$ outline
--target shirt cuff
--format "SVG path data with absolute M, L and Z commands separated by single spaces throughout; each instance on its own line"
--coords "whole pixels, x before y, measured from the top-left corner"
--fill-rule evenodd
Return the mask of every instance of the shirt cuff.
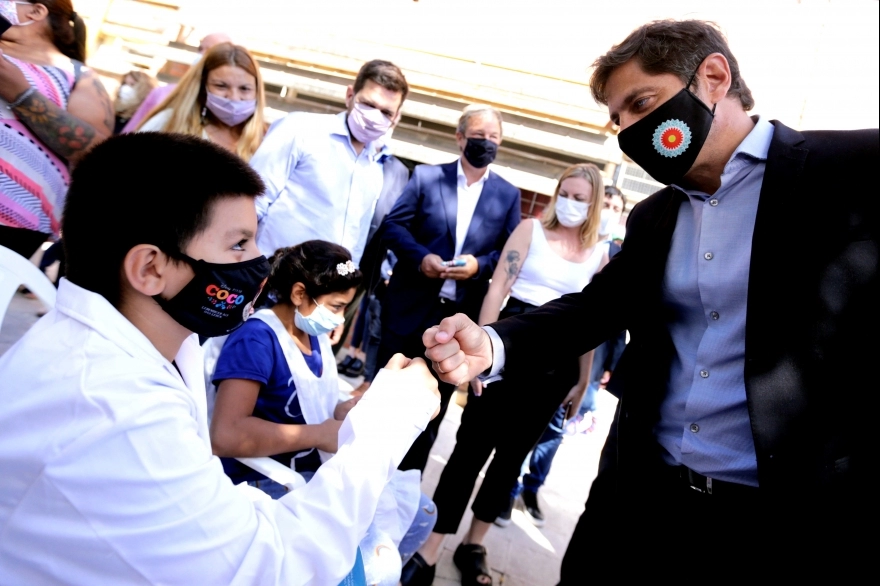
M 486 384 L 502 379 L 501 374 L 504 370 L 506 358 L 504 346 L 500 337 L 492 327 L 484 325 L 483 329 L 489 337 L 492 345 L 493 359 L 492 365 L 488 372 L 481 377 L 482 382 Z
M 373 422 L 381 422 L 385 417 L 400 421 L 409 421 L 421 431 L 425 430 L 440 401 L 434 393 L 420 385 L 421 381 L 410 372 L 403 370 L 380 369 L 372 383 L 368 393 L 364 393 L 356 408 L 364 406 L 361 412 L 369 409 Z

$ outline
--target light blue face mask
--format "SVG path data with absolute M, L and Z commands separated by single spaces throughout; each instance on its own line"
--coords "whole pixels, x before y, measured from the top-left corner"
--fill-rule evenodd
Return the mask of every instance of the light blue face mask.
M 294 321 L 297 328 L 311 336 L 319 336 L 324 334 L 328 334 L 344 323 L 344 316 L 334 314 L 322 304 L 318 304 L 311 314 L 307 316 L 302 315 L 297 307 L 295 311 Z

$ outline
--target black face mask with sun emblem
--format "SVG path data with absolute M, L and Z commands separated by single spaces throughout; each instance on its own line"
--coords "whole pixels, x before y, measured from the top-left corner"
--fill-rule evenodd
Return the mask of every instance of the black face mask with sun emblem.
M 618 137 L 620 149 L 631 158 L 657 181 L 666 185 L 678 183 L 692 167 L 708 135 L 714 118 L 715 106 L 710 110 L 708 106 L 689 90 L 695 76 L 696 71 L 685 88 L 646 116 L 621 132 Z

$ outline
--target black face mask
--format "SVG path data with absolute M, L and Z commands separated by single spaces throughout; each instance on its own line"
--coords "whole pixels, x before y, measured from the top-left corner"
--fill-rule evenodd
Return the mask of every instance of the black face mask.
M 253 306 L 270 272 L 270 265 L 264 255 L 241 263 L 214 264 L 184 256 L 184 260 L 192 266 L 195 276 L 184 288 L 171 299 L 165 299 L 157 295 L 153 297 L 164 311 L 185 328 L 204 337 L 214 337 L 228 334 L 241 326 L 249 316 Z
M 467 142 L 463 152 L 465 158 L 474 168 L 485 168 L 495 160 L 498 146 L 493 142 L 487 139 L 471 138 L 467 138 Z
M 709 133 L 714 117 L 715 106 L 710 110 L 699 98 L 688 89 L 693 81 L 693 76 L 687 86 L 652 112 L 620 133 L 618 139 L 621 150 L 631 158 L 657 181 L 666 185 L 678 183 L 692 167 Z

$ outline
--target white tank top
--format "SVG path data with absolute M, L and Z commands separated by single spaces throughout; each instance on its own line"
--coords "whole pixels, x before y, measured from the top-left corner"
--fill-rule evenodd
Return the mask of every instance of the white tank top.
M 565 294 L 581 291 L 590 281 L 599 268 L 608 247 L 607 243 L 597 243 L 587 260 L 579 263 L 566 260 L 551 248 L 547 240 L 542 226 L 539 220 L 533 219 L 532 241 L 525 259 L 522 264 L 519 274 L 511 289 L 511 296 L 524 302 L 540 306 Z

